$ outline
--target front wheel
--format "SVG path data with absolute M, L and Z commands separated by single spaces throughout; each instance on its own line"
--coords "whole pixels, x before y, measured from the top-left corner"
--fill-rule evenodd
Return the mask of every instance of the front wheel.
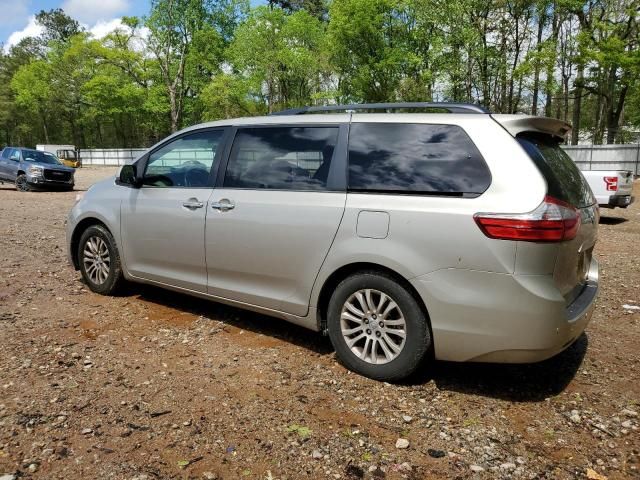
M 411 293 L 393 278 L 376 272 L 365 272 L 350 276 L 340 283 L 330 299 L 327 318 L 329 335 L 339 360 L 349 369 L 373 379 L 385 381 L 398 381 L 413 373 L 420 364 L 432 343 L 427 321 L 421 307 Z
M 23 192 L 27 192 L 31 190 L 31 188 L 27 181 L 27 178 L 25 174 L 21 174 L 19 175 L 18 175 L 15 181 L 16 190 Z
M 124 281 L 118 249 L 110 232 L 101 225 L 94 225 L 87 228 L 82 234 L 78 245 L 77 256 L 81 273 L 85 282 L 92 291 L 105 295 L 116 294 Z

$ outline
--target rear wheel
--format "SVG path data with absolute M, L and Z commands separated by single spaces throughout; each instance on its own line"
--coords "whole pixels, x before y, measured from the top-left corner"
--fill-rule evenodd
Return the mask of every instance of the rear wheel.
M 363 272 L 348 277 L 339 284 L 331 298 L 328 309 L 328 323 L 329 335 L 339 360 L 349 369 L 373 379 L 387 381 L 397 381 L 410 375 L 420 364 L 432 343 L 426 317 L 413 295 L 393 278 L 376 272 Z
M 27 181 L 27 178 L 25 174 L 19 174 L 16 179 L 15 181 L 15 185 L 17 190 L 23 192 L 27 192 L 31 190 L 31 188 Z
M 81 236 L 78 246 L 77 254 L 78 262 L 84 281 L 92 291 L 105 295 L 116 294 L 124 280 L 118 251 L 114 240 L 110 232 L 101 225 L 94 225 L 87 228 Z

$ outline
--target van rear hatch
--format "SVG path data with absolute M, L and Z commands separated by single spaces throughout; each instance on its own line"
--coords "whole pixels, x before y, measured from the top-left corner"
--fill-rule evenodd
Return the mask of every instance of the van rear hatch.
M 557 287 L 569 305 L 580 294 L 586 283 L 597 235 L 599 215 L 597 203 L 586 180 L 576 165 L 560 146 L 558 137 L 540 132 L 524 132 L 515 135 L 518 141 L 533 161 L 547 182 L 547 194 L 578 209 L 581 222 L 577 234 L 573 239 L 559 243 L 553 276 Z

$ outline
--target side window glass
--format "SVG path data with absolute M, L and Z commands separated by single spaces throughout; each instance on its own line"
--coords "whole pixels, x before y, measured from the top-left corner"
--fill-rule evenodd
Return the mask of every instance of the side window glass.
M 461 127 L 452 125 L 356 123 L 351 125 L 349 137 L 348 188 L 353 191 L 388 192 L 446 195 L 479 195 L 487 189 L 491 181 L 490 171 L 476 146 Z
M 7 148 L 3 149 L 3 150 L 0 158 L 7 159 L 8 160 L 11 149 Z
M 12 149 L 9 157 L 12 160 L 20 161 L 20 150 L 18 149 Z
M 206 187 L 210 186 L 209 178 L 217 150 L 223 135 L 223 130 L 211 130 L 198 132 L 181 137 L 160 148 L 150 155 L 143 178 L 143 185 L 156 187 L 193 188 Z
M 241 128 L 236 134 L 224 179 L 224 186 L 229 188 L 296 190 L 325 190 L 330 167 L 338 136 L 338 127 L 264 127 L 262 128 Z

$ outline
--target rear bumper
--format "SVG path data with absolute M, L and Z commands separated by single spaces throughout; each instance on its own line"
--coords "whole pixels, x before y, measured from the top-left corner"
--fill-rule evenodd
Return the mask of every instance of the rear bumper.
M 598 289 L 598 264 L 593 258 L 590 268 L 586 285 L 576 299 L 568 306 L 549 275 L 514 275 L 451 269 L 440 271 L 414 279 L 412 283 L 424 300 L 430 315 L 436 358 L 451 361 L 468 361 L 510 363 L 530 363 L 544 360 L 557 354 L 572 344 L 583 332 L 592 316 Z
M 614 208 L 616 207 L 625 208 L 634 203 L 635 197 L 631 195 L 615 195 L 613 196 L 605 197 L 605 199 L 599 199 L 599 206 L 606 208 Z

